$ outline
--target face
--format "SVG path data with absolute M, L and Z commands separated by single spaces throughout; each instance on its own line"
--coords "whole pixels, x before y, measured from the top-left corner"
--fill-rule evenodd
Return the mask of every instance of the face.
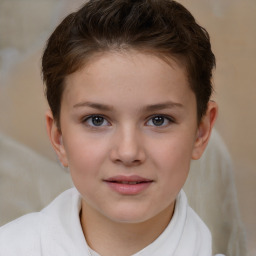
M 202 140 L 203 136 L 197 124 L 196 105 L 195 96 L 189 86 L 185 70 L 182 66 L 171 60 L 168 64 L 156 56 L 131 51 L 124 53 L 106 53 L 93 59 L 90 63 L 80 70 L 67 77 L 61 105 L 61 113 L 60 117 L 61 133 L 55 126 L 49 114 L 48 119 L 48 131 L 56 151 L 63 165 L 69 166 L 70 171 L 74 184 L 82 196 L 82 209 L 89 209 L 101 216 L 115 222 L 137 223 L 152 219 L 164 212 L 173 212 L 175 200 L 187 177 L 191 158 L 198 158 L 203 151 Z

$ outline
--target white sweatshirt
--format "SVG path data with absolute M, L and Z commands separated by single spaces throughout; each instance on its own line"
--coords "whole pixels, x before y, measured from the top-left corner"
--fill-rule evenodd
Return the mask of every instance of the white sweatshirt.
M 81 207 L 81 199 L 77 190 L 72 188 L 59 195 L 51 204 L 40 212 L 28 214 L 9 223 L 0 228 L 0 256 L 85 256 L 98 255 L 89 248 L 84 237 L 80 222 L 79 214 Z M 207 227 L 198 216 L 188 205 L 185 193 L 181 191 L 177 198 L 174 215 L 168 226 L 160 236 L 152 243 L 132 256 L 212 256 L 211 235 Z

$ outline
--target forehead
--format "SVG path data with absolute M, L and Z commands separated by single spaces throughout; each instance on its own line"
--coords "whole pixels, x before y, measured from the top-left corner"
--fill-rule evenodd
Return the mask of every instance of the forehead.
M 139 100 L 143 103 L 149 104 L 153 101 L 159 101 L 163 98 L 167 100 L 183 100 L 192 93 L 188 81 L 185 67 L 179 62 L 169 58 L 164 59 L 152 53 L 141 53 L 137 51 L 123 51 L 119 52 L 115 51 L 96 54 L 79 70 L 70 75 L 66 78 L 63 99 L 81 101 L 91 96 L 95 100 L 109 101 L 116 97 L 125 101 L 132 98 L 134 101 Z
M 142 77 L 146 78 L 145 73 L 148 73 L 148 77 L 157 79 L 166 78 L 169 68 L 174 69 L 178 76 L 183 76 L 184 79 L 187 79 L 187 73 L 186 68 L 180 58 L 172 56 L 168 56 L 164 54 L 152 51 L 148 51 L 144 50 L 140 51 L 130 49 L 128 50 L 118 50 L 99 52 L 94 53 L 86 58 L 83 63 L 79 69 L 75 72 L 67 76 L 65 80 L 65 85 L 69 84 L 74 77 L 78 77 L 77 74 L 82 73 L 93 76 L 96 72 L 98 79 L 102 73 L 103 74 L 106 75 L 106 71 L 112 74 L 112 72 L 121 74 L 122 73 L 128 76 L 130 73 L 135 72 L 137 76 L 140 72 L 141 76 Z M 165 75 L 160 77 L 159 74 Z

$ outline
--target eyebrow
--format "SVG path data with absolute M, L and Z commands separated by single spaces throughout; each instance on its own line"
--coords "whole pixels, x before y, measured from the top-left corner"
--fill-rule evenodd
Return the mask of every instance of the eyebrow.
M 74 108 L 83 107 L 88 107 L 100 110 L 110 111 L 114 108 L 111 106 L 109 106 L 104 104 L 89 102 L 80 102 L 82 103 L 78 103 L 73 106 Z
M 150 105 L 144 107 L 143 110 L 146 111 L 153 111 L 165 109 L 179 107 L 177 108 L 181 108 L 184 106 L 180 103 L 172 102 L 173 101 L 169 101 L 167 102 L 166 102 Z M 113 110 L 114 108 L 115 107 L 99 103 L 89 102 L 81 102 L 76 104 L 72 107 L 76 108 L 83 107 L 88 107 L 100 110 L 109 111 Z
M 149 105 L 144 108 L 147 111 L 153 111 L 165 109 L 172 108 L 183 108 L 183 105 L 181 103 L 171 102 L 173 101 L 170 101 L 166 102 L 157 104 Z

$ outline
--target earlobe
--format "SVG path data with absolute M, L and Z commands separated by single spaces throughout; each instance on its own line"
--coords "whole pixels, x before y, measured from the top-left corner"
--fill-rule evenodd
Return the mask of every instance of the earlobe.
M 192 159 L 195 160 L 199 159 L 203 153 L 207 145 L 210 138 L 211 132 L 217 116 L 218 109 L 217 105 L 214 101 L 210 101 L 208 104 L 207 112 L 206 113 L 203 117 L 200 123 L 197 131 L 197 135 L 192 154 Z
M 45 113 L 46 121 L 47 133 L 51 143 L 60 161 L 64 167 L 68 167 L 68 163 L 65 150 L 62 139 L 62 134 L 60 130 L 57 126 L 55 122 L 51 111 L 49 110 Z

